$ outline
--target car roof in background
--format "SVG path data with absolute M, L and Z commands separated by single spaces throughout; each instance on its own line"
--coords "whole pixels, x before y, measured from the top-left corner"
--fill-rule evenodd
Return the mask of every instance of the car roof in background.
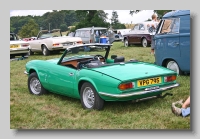
M 94 27 L 94 30 L 103 30 L 108 28 L 102 27 Z M 76 30 L 91 30 L 93 28 L 91 27 L 85 27 L 87 28 L 82 28 Z
M 169 12 L 164 15 L 163 18 L 166 18 L 174 16 L 188 15 L 190 15 L 190 10 L 177 10 L 175 11 Z

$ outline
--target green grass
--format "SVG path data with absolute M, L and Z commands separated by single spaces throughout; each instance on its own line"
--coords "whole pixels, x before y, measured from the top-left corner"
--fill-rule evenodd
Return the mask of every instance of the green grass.
M 168 96 L 164 98 L 153 99 L 135 103 L 127 102 L 105 102 L 104 111 L 86 110 L 82 108 L 80 100 L 67 97 L 51 93 L 46 95 L 38 96 L 31 95 L 28 90 L 27 83 L 27 76 L 23 73 L 25 69 L 25 64 L 29 61 L 35 59 L 41 59 L 45 60 L 60 57 L 62 54 L 56 55 L 44 56 L 41 54 L 35 54 L 24 60 L 10 62 L 10 128 L 13 129 L 190 129 L 190 116 L 185 118 L 176 116 L 171 112 L 171 103 L 183 99 L 185 100 L 190 94 L 190 76 L 178 76 L 177 81 L 181 85 L 173 90 L 167 91 L 173 94 L 173 96 Z M 109 57 L 113 54 L 117 54 L 119 56 L 124 56 L 126 61 L 133 59 L 153 63 L 155 58 L 150 53 L 150 47 L 144 48 L 140 46 L 136 46 L 124 47 L 121 42 L 115 42 L 111 50 Z M 84 52 L 82 51 L 78 54 L 104 54 L 104 51 L 100 50 L 98 51 Z

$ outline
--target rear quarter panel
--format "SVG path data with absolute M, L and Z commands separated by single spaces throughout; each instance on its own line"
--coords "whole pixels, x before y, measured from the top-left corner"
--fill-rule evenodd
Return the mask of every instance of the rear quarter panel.
M 79 82 L 77 85 L 81 82 L 84 81 L 89 82 L 94 86 L 98 93 L 99 92 L 108 92 L 114 94 L 120 94 L 120 92 L 117 87 L 118 87 L 118 86 L 120 82 L 120 80 L 114 78 L 106 75 L 99 72 L 98 72 L 91 70 L 85 69 L 81 69 L 78 74 L 79 74 L 78 78 L 78 82 Z

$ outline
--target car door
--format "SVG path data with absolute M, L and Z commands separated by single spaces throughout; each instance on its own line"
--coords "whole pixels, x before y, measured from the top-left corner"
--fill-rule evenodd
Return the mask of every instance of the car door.
M 135 39 L 136 43 L 141 43 L 141 38 L 144 36 L 145 30 L 144 24 L 139 24 L 139 28 L 136 35 L 136 41 Z
M 76 72 L 77 70 L 73 68 L 68 67 L 60 65 L 56 65 L 51 67 L 51 70 L 48 71 L 47 79 L 49 83 L 50 87 L 52 91 L 57 93 L 66 95 L 70 96 L 73 95 L 74 89 L 75 80 Z
M 167 19 L 161 20 L 162 24 L 159 29 L 159 30 L 155 36 L 154 35 L 155 43 L 155 53 L 156 64 L 161 65 L 162 65 L 164 59 L 172 58 L 175 60 L 181 59 L 180 58 L 180 54 L 181 56 L 180 50 L 180 46 L 179 42 L 180 40 L 179 33 L 180 19 L 178 18 L 169 18 Z
M 30 49 L 33 51 L 41 51 L 41 42 L 44 41 L 42 40 L 46 38 L 44 37 L 43 36 L 42 32 L 40 32 L 37 37 L 37 39 L 30 41 L 29 40 L 30 45 Z
M 133 30 L 130 31 L 129 43 L 136 43 L 137 41 L 137 34 L 139 29 L 139 25 L 137 24 L 136 24 L 133 29 Z

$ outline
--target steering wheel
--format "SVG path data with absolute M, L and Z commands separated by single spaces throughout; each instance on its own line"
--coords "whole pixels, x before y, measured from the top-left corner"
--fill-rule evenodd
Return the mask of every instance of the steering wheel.
M 106 61 L 104 57 L 101 55 L 95 55 L 93 59 L 95 60 L 99 60 L 100 62 L 100 58 L 103 58 L 104 62 Z

